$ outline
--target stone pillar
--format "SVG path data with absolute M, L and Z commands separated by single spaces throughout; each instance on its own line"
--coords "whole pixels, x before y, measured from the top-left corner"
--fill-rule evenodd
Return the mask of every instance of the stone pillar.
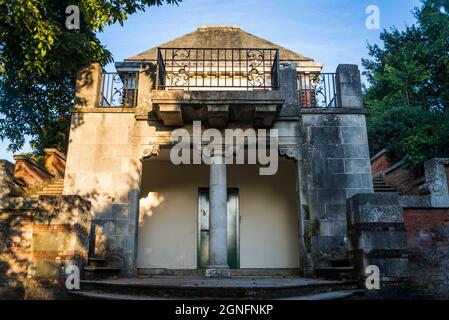
M 285 101 L 284 104 L 284 108 L 290 106 L 297 107 L 299 103 L 298 86 L 297 75 L 296 64 L 290 63 L 283 63 L 281 66 L 279 76 L 280 74 L 280 89 L 283 93 Z
M 431 206 L 439 208 L 445 208 L 449 207 L 449 194 L 448 179 L 446 175 L 446 170 L 444 166 L 449 164 L 449 160 L 444 158 L 436 158 L 428 161 L 424 164 L 425 170 L 425 177 L 426 181 L 425 185 L 420 188 L 427 189 L 430 195 L 431 201 Z
M 338 107 L 345 108 L 364 108 L 362 94 L 361 83 L 361 79 L 360 72 L 357 65 L 344 64 L 337 67 L 336 85 L 338 101 Z
M 215 151 L 211 158 L 210 171 L 210 193 L 209 198 L 210 230 L 209 261 L 209 265 L 206 270 L 206 277 L 230 277 L 230 272 L 227 260 L 227 183 L 225 157 L 224 151 L 219 153 Z
M 150 63 L 148 64 L 142 64 L 139 71 L 138 90 L 137 104 L 136 111 L 136 116 L 138 117 L 140 116 L 147 117 L 149 112 L 151 111 L 151 97 L 150 93 L 153 88 L 153 81 L 152 76 L 154 75 L 156 66 Z
M 94 64 L 88 65 L 81 69 L 78 74 L 76 82 L 75 99 L 75 108 L 92 108 L 99 107 L 101 91 L 102 81 L 102 68 L 100 64 L 96 63 Z

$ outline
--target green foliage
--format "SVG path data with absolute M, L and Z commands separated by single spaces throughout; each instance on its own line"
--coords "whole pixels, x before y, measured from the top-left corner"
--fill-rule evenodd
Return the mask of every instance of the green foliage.
M 368 123 L 368 132 L 370 140 L 370 148 L 373 154 L 386 147 L 389 158 L 393 161 L 404 159 L 407 166 L 418 165 L 433 157 L 449 157 L 449 0 L 423 0 L 421 7 L 414 10 L 418 23 L 401 31 L 394 28 L 382 31 L 381 38 L 383 46 L 373 45 L 368 46 L 370 59 L 362 59 L 369 87 L 364 89 L 365 103 L 369 110 Z
M 112 61 L 112 55 L 100 42 L 95 33 L 104 31 L 105 27 L 116 23 L 123 24 L 129 15 L 142 10 L 149 6 L 162 5 L 164 1 L 169 4 L 177 4 L 183 0 L 142 0 L 138 1 L 128 0 L 0 0 L 0 139 L 10 139 L 9 150 L 14 152 L 21 149 L 25 142 L 25 136 L 31 137 L 31 145 L 34 152 L 41 153 L 44 148 L 54 147 L 62 151 L 66 150 L 70 116 L 69 110 L 73 103 L 76 73 L 84 65 L 97 62 L 104 65 Z M 67 16 L 66 9 L 68 5 L 77 5 L 81 12 L 80 30 L 68 30 L 65 26 Z

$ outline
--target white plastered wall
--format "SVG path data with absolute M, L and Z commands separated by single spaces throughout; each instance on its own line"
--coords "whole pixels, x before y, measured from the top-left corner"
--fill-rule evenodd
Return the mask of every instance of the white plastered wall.
M 198 188 L 209 186 L 209 168 L 205 166 L 175 166 L 166 161 L 144 161 L 142 184 L 138 251 L 137 268 L 197 269 L 197 205 Z M 299 268 L 299 260 L 298 229 L 294 162 L 290 161 L 281 161 L 277 175 L 268 177 L 258 176 L 258 166 L 228 166 L 228 187 L 239 188 L 241 221 L 240 230 L 240 268 Z

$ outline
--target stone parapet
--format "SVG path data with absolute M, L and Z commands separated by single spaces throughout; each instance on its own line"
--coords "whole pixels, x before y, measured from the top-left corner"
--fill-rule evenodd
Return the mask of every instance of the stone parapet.
M 53 148 L 44 149 L 45 156 L 44 159 L 44 166 L 47 170 L 49 172 L 56 178 L 64 178 L 65 169 L 66 165 L 66 157 L 64 154 Z
M 408 266 L 407 245 L 402 208 L 399 203 L 399 196 L 395 194 L 383 193 L 372 194 L 357 194 L 348 200 L 348 209 L 347 213 L 349 246 L 350 256 L 353 262 L 355 269 L 355 274 L 360 283 L 364 284 L 367 277 L 365 273 L 367 267 L 373 265 L 379 267 L 381 284 L 384 288 L 392 284 L 401 283 L 408 280 L 409 274 Z
M 14 178 L 23 184 L 28 194 L 31 194 L 38 190 L 43 188 L 47 184 L 54 178 L 54 175 L 47 170 L 44 166 L 27 156 L 21 155 L 17 155 L 13 157 L 15 161 Z

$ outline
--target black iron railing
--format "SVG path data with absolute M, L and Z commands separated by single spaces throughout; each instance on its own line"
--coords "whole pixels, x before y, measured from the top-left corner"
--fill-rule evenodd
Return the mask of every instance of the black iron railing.
M 339 107 L 337 98 L 336 75 L 335 73 L 318 73 L 310 72 L 308 73 L 302 72 L 298 74 L 298 82 L 300 106 L 304 108 L 334 108 Z
M 212 49 L 194 48 L 158 48 L 157 88 L 161 90 L 170 89 L 200 90 L 211 89 L 239 88 L 249 90 L 275 90 L 279 88 L 279 53 L 278 49 L 222 49 L 216 48 Z
M 100 106 L 103 107 L 134 107 L 137 105 L 138 89 L 138 72 L 103 72 L 102 77 L 102 88 Z

